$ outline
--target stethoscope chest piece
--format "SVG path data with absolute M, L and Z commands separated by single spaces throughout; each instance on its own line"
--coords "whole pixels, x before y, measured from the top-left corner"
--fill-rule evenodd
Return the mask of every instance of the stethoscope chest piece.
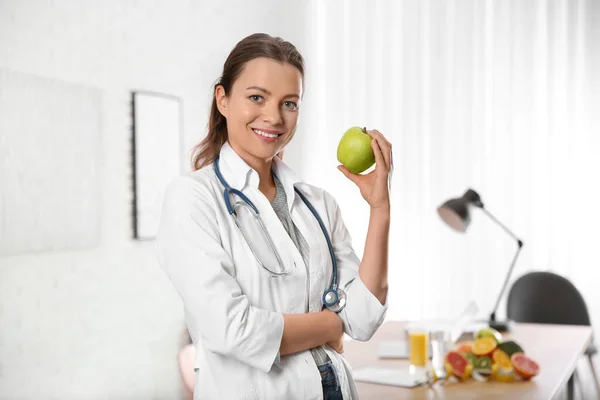
M 346 293 L 342 289 L 338 288 L 330 288 L 323 296 L 323 303 L 329 310 L 333 312 L 338 313 L 345 307 L 346 303 Z

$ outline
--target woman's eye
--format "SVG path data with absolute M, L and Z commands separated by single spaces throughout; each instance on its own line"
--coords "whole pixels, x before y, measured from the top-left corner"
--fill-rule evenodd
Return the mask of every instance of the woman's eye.
M 285 108 L 289 109 L 290 110 L 297 110 L 298 106 L 296 103 L 289 101 L 287 101 L 283 103 Z
M 263 97 L 259 95 L 251 95 L 249 98 L 253 101 L 258 103 L 262 101 L 263 99 Z

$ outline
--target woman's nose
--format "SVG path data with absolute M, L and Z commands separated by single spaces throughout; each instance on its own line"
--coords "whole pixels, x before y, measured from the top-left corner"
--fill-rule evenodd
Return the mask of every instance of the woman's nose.
M 283 119 L 281 114 L 281 110 L 279 106 L 269 106 L 264 109 L 263 120 L 266 122 L 270 123 L 272 125 L 279 125 L 283 123 Z

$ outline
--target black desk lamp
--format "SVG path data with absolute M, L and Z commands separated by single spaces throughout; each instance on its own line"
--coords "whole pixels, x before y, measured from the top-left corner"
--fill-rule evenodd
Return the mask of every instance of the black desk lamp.
M 508 326 L 506 322 L 500 322 L 496 321 L 496 312 L 507 285 L 512 272 L 523 245 L 523 242 L 518 238 L 505 226 L 486 210 L 478 193 L 469 188 L 461 197 L 448 200 L 438 207 L 437 211 L 442 220 L 452 228 L 459 232 L 465 232 L 470 222 L 470 215 L 469 208 L 472 206 L 479 208 L 517 242 L 518 247 L 512 261 L 488 322 L 490 327 L 502 332 L 508 331 Z

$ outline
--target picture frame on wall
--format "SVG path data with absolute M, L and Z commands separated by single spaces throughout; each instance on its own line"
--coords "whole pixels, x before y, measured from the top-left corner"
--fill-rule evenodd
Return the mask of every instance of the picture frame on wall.
M 133 238 L 137 240 L 151 240 L 155 239 L 159 224 L 161 208 L 165 190 L 168 184 L 183 172 L 182 156 L 183 150 L 182 102 L 178 97 L 161 93 L 137 90 L 131 92 L 132 142 L 132 190 Z
M 103 166 L 101 158 L 103 99 L 104 93 L 100 88 L 49 77 L 0 68 L 0 257 L 49 252 L 87 250 L 95 248 L 101 245 L 102 185 Z

